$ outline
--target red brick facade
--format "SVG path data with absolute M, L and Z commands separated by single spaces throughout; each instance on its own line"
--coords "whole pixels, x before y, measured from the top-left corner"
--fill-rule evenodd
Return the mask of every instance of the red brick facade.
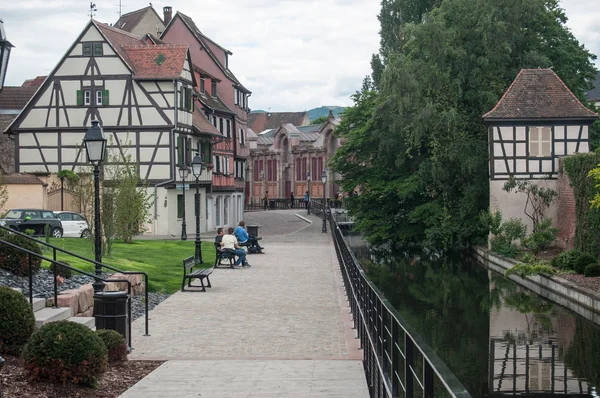
M 574 243 L 576 223 L 576 211 L 574 195 L 570 180 L 563 167 L 564 158 L 559 158 L 559 169 L 558 190 L 559 194 L 558 203 L 558 216 L 556 222 L 559 227 L 559 231 L 557 239 L 557 245 L 564 249 L 571 249 L 574 247 Z

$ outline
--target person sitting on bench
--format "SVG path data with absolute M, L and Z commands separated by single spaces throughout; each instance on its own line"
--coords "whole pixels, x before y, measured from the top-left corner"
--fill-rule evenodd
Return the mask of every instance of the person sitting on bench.
M 253 236 L 248 234 L 245 228 L 245 221 L 241 220 L 235 229 L 234 233 L 240 245 L 248 247 L 250 252 L 252 252 L 249 248 L 255 247 L 256 249 L 256 253 L 261 253 L 264 248 L 259 245 L 257 238 Z
M 222 245 L 224 251 L 228 252 L 233 253 L 238 257 L 233 266 L 251 266 L 246 260 L 246 254 L 245 250 L 240 247 L 236 238 L 234 234 L 234 228 L 230 227 L 228 230 L 228 234 L 223 235 L 221 242 L 221 247 Z

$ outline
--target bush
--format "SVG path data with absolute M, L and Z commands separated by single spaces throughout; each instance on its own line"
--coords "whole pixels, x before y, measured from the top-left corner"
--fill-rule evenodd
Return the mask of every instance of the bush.
M 492 238 L 491 243 L 491 250 L 496 253 L 509 258 L 515 258 L 517 254 L 518 250 L 517 246 L 509 242 L 507 238 L 501 235 Z
M 72 275 L 72 271 L 71 269 L 64 266 L 60 263 L 52 263 L 50 267 L 50 269 L 53 273 L 55 268 L 56 268 L 56 273 L 61 276 L 65 278 L 70 278 Z M 62 264 L 63 263 L 67 265 L 71 265 L 67 262 L 62 260 Z
M 29 276 L 28 254 L 22 251 L 7 245 L 0 245 L 0 267 L 20 276 Z M 7 233 L 1 237 L 3 240 L 38 254 L 38 256 L 42 254 L 39 244 L 32 240 L 22 236 Z M 39 271 L 41 263 L 41 258 L 32 255 L 32 271 L 34 274 Z
M 597 260 L 595 257 L 588 254 L 585 254 L 581 256 L 575 261 L 574 270 L 579 274 L 583 274 L 587 265 L 592 264 L 597 262 Z
M 578 250 L 575 249 L 562 252 L 559 255 L 552 259 L 551 264 L 556 268 L 563 270 L 575 270 L 575 264 L 578 258 L 584 254 Z
M 97 330 L 96 333 L 103 341 L 108 351 L 108 361 L 111 362 L 119 361 L 123 361 L 127 360 L 128 348 L 124 337 L 118 332 L 114 330 L 107 330 L 103 329 L 101 330 Z
M 519 263 L 511 268 L 506 270 L 504 275 L 507 277 L 513 274 L 516 274 L 523 278 L 530 275 L 535 275 L 539 274 L 552 275 L 557 271 L 546 262 L 539 262 L 531 264 Z
M 32 309 L 24 295 L 6 286 L 0 286 L 0 353 L 18 353 L 19 349 L 28 341 L 35 328 L 35 320 Z
M 587 277 L 596 277 L 600 276 L 600 264 L 596 263 L 591 263 L 593 264 L 589 264 L 585 267 L 584 274 Z
M 548 218 L 544 218 L 537 226 L 537 229 L 529 236 L 523 239 L 522 242 L 523 246 L 531 250 L 535 254 L 536 254 L 543 250 L 548 248 L 553 242 L 556 238 L 559 229 L 552 226 L 552 219 Z
M 32 380 L 45 379 L 55 382 L 95 385 L 99 376 L 106 370 L 107 362 L 107 349 L 103 341 L 95 332 L 83 325 L 68 321 L 59 321 L 46 324 L 32 335 L 23 352 L 25 367 L 28 371 Z

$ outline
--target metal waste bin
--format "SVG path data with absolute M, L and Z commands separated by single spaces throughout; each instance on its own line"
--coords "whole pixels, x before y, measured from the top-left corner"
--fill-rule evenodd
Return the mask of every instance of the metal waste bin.
M 128 316 L 128 306 L 130 298 L 127 292 L 116 291 L 114 292 L 98 292 L 94 294 L 94 309 L 93 313 L 96 320 L 96 329 L 105 329 L 114 330 L 123 335 L 128 346 L 130 345 L 129 337 Z
M 269 205 L 270 209 L 276 209 L 276 200 L 274 199 L 270 199 L 269 201 Z
M 255 237 L 258 237 L 258 231 L 260 227 L 260 225 L 247 225 L 247 233 Z

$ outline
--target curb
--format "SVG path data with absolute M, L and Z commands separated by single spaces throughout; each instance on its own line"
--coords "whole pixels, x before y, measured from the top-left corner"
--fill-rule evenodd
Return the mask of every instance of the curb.
M 295 216 L 310 224 L 314 223 L 313 222 L 313 221 L 297 213 L 294 213 Z

